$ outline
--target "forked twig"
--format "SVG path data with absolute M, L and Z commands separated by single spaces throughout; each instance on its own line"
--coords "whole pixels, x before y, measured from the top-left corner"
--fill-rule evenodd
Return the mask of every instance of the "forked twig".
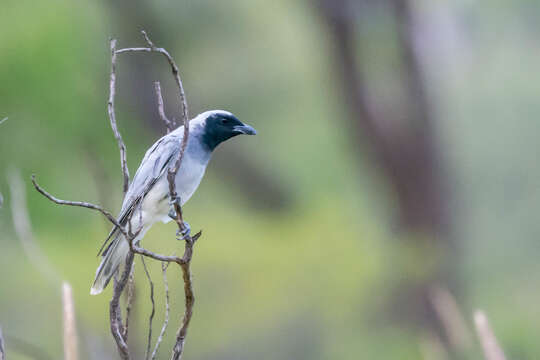
M 156 95 L 156 99 L 158 107 L 158 113 L 160 117 L 160 118 L 164 123 L 167 129 L 167 133 L 169 133 L 175 129 L 176 127 L 176 123 L 173 118 L 173 120 L 169 120 L 166 115 L 164 109 L 164 103 L 161 88 L 160 82 L 155 80 L 154 84 L 154 88 Z

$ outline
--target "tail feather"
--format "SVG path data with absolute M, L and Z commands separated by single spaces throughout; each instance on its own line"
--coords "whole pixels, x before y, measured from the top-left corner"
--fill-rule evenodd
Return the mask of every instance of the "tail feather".
M 102 292 L 120 265 L 125 259 L 129 251 L 129 246 L 127 242 L 121 234 L 119 233 L 109 245 L 103 255 L 102 261 L 96 271 L 95 279 L 90 292 L 91 295 L 96 295 Z

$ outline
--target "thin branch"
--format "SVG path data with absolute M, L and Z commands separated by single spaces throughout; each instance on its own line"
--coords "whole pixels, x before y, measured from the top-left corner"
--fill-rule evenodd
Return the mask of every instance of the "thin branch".
M 129 252 L 125 262 L 124 270 L 121 277 L 115 284 L 113 292 L 113 296 L 110 302 L 109 308 L 110 316 L 110 326 L 112 334 L 116 342 L 120 356 L 124 360 L 129 360 L 130 358 L 129 350 L 125 339 L 123 336 L 123 330 L 121 318 L 121 311 L 119 303 L 120 297 L 128 281 L 132 264 L 134 259 L 134 253 Z
M 13 221 L 16 235 L 21 243 L 23 249 L 31 264 L 38 269 L 39 272 L 56 288 L 60 282 L 60 276 L 53 266 L 49 261 L 38 244 L 33 233 L 27 205 L 25 185 L 18 171 L 13 170 L 9 172 L 8 180 L 11 198 L 11 208 Z
M 163 337 L 167 328 L 169 320 L 170 307 L 169 290 L 167 276 L 167 270 L 170 263 L 163 262 L 161 263 L 162 267 L 163 279 L 165 295 L 165 312 L 163 325 L 158 338 L 155 345 L 152 355 L 151 360 L 155 360 L 160 345 L 163 339 Z
M 0 360 L 5 360 L 6 356 L 5 355 L 5 345 L 2 330 L 1 325 L 0 327 Z
M 0 119 L 0 124 L 1 124 L 8 120 L 8 117 L 3 118 L 1 121 Z
M 160 118 L 164 123 L 167 129 L 167 133 L 169 133 L 175 129 L 176 128 L 176 124 L 175 122 L 168 119 L 165 113 L 164 109 L 164 105 L 161 88 L 159 80 L 154 82 L 154 87 L 156 95 L 156 99 L 158 106 L 158 111 Z
M 482 310 L 478 310 L 474 312 L 474 320 L 476 331 L 482 346 L 484 354 L 485 360 L 506 360 L 505 354 L 499 344 L 490 325 L 487 317 Z
M 72 289 L 70 285 L 66 282 L 64 282 L 62 288 L 63 319 L 63 328 L 64 350 L 64 360 L 78 360 L 78 340 L 75 319 L 75 310 Z
M 114 104 L 115 104 L 116 80 L 116 61 L 117 57 L 116 44 L 116 39 L 110 39 L 111 62 L 110 85 L 109 99 L 107 105 L 109 118 L 112 130 L 118 144 L 120 155 L 121 165 L 123 177 L 123 189 L 124 195 L 127 191 L 129 186 L 129 170 L 127 166 L 126 153 L 126 148 L 121 135 L 118 129 L 116 120 Z
M 135 265 L 133 261 L 131 268 L 130 274 L 128 280 L 128 286 L 126 304 L 126 315 L 124 327 L 123 332 L 123 337 L 127 343 L 129 328 L 129 321 L 131 313 L 132 306 L 134 301 L 135 293 L 135 284 L 134 279 Z
M 141 255 L 141 261 L 143 265 L 144 270 L 150 286 L 150 297 L 152 309 L 149 318 L 149 325 L 148 332 L 147 345 L 145 353 L 145 359 L 147 360 L 149 359 L 152 339 L 152 328 L 153 320 L 155 313 L 155 309 L 154 288 L 154 284 L 149 273 L 147 266 L 144 260 L 144 256 Z
M 193 312 L 193 308 L 195 300 L 192 283 L 190 267 L 190 264 L 193 251 L 193 243 L 186 240 L 185 251 L 184 255 L 185 263 L 181 265 L 183 274 L 185 298 L 185 310 L 181 327 L 178 331 L 176 337 L 176 342 L 172 353 L 171 360 L 178 360 L 182 358 L 186 336 Z
M 61 205 L 73 206 L 78 207 L 82 207 L 98 211 L 102 214 L 115 226 L 121 231 L 123 235 L 127 237 L 125 231 L 122 226 L 118 223 L 116 219 L 111 213 L 99 206 L 88 202 L 75 201 L 71 201 L 59 199 L 55 197 L 42 188 L 37 182 L 34 173 L 31 178 L 34 186 L 37 191 L 50 200 L 55 203 Z

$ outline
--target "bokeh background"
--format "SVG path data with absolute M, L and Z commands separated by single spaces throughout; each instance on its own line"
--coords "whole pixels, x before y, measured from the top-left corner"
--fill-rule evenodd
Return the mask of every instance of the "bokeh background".
M 10 359 L 62 357 L 60 280 L 70 281 L 74 288 L 82 359 L 117 358 L 108 326 L 108 302 L 112 290 L 94 298 L 88 294 L 98 260 L 95 255 L 110 226 L 99 216 L 83 209 L 60 207 L 44 199 L 31 187 L 30 176 L 34 172 L 43 186 L 61 198 L 92 201 L 116 212 L 121 204 L 121 177 L 118 152 L 106 114 L 109 66 L 108 37 L 117 37 L 120 47 L 144 45 L 139 30 L 146 29 L 157 44 L 170 50 L 180 66 L 192 116 L 211 108 L 228 109 L 260 131 L 257 137 L 238 137 L 219 148 L 198 191 L 184 210 L 193 229 L 204 229 L 192 263 L 197 301 L 186 347 L 185 359 L 479 359 L 482 354 L 471 323 L 474 309 L 484 309 L 509 359 L 540 359 L 539 262 L 540 173 L 537 136 L 540 132 L 539 3 L 535 1 L 421 0 L 173 1 L 3 0 L 0 13 L 0 118 L 9 117 L 0 127 L 0 191 L 5 199 L 0 214 L 0 318 Z M 166 131 L 157 116 L 152 81 L 161 80 L 168 114 L 179 117 L 179 106 L 166 62 L 157 55 L 120 55 L 118 69 L 117 119 L 128 148 L 128 163 L 133 174 L 145 150 Z M 143 354 L 149 310 L 148 286 L 137 263 L 137 299 L 130 345 L 135 354 Z M 179 271 L 171 268 L 169 273 L 172 301 L 171 327 L 159 358 L 167 358 L 174 332 L 182 314 L 183 296 Z M 161 252 L 181 251 L 182 245 L 174 240 L 174 224 L 155 226 L 147 235 L 143 245 Z M 13 212 L 22 203 L 27 205 L 35 240 L 31 245 L 15 233 Z M 158 302 L 154 333 L 158 332 L 163 310 L 160 264 L 151 265 Z M 18 176 L 22 177 L 27 200 L 19 197 Z

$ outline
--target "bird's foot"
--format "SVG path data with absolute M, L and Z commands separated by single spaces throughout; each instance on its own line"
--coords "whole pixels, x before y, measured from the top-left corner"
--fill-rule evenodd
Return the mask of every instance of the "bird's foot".
M 190 237 L 191 227 L 188 222 L 184 222 L 184 227 L 181 231 L 181 229 L 178 229 L 176 233 L 177 239 L 178 241 L 185 240 L 189 235 Z
M 172 206 L 177 205 L 181 206 L 181 198 L 178 196 L 173 197 L 175 198 L 169 199 L 169 204 Z

